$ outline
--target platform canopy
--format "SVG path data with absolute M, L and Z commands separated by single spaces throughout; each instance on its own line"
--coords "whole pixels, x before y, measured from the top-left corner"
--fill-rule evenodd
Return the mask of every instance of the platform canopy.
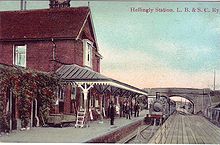
M 148 95 L 146 91 L 143 90 L 127 84 L 113 79 L 105 76 L 86 67 L 82 67 L 75 64 L 71 65 L 64 65 L 59 68 L 56 72 L 57 74 L 64 83 L 70 83 L 79 86 L 87 85 L 88 86 L 92 86 L 96 88 L 99 92 L 103 92 L 106 90 L 112 90 L 110 91 L 116 93 L 119 92 L 125 92 L 121 94 L 123 94 L 127 93 L 130 95 L 142 95 L 146 96 Z

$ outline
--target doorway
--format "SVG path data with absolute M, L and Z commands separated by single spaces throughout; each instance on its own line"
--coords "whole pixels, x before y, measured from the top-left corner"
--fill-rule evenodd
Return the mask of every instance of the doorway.
M 7 91 L 7 99 L 8 97 L 7 102 L 7 111 L 9 115 L 9 130 L 16 130 L 17 128 L 16 112 L 16 96 L 15 96 L 10 88 L 8 88 Z

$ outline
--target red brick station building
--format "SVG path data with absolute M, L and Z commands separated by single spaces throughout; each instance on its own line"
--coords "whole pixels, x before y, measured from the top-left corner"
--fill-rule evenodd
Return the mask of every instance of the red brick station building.
M 49 73 L 56 73 L 60 78 L 63 84 L 63 87 L 57 91 L 57 100 L 52 113 L 50 114 L 65 114 L 77 116 L 77 112 L 82 111 L 90 113 L 89 118 L 92 120 L 107 118 L 109 104 L 112 100 L 116 106 L 120 109 L 120 105 L 125 101 L 131 102 L 135 102 L 138 97 L 147 96 L 147 92 L 132 86 L 110 78 L 100 74 L 100 61 L 102 57 L 100 53 L 95 33 L 91 12 L 89 7 L 69 7 L 69 3 L 58 3 L 57 0 L 50 0 L 50 9 L 7 11 L 0 12 L 0 63 L 10 65 L 19 66 L 30 69 Z M 14 128 L 10 127 L 10 129 L 19 129 L 19 121 L 17 113 L 16 114 L 17 103 L 13 103 L 15 113 L 14 120 L 16 120 L 17 127 Z M 31 122 L 30 127 L 35 126 Z

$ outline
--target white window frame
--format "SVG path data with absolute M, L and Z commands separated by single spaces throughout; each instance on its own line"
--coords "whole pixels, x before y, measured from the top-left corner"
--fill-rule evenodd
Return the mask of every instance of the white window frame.
M 13 48 L 13 65 L 21 66 L 22 67 L 26 67 L 27 63 L 27 45 L 25 44 L 23 45 L 19 44 L 21 45 L 17 44 L 19 45 L 14 45 Z M 16 52 L 18 46 L 24 46 L 25 48 L 25 60 L 24 65 L 18 65 L 16 59 L 17 61 L 16 55 L 17 57 Z
M 85 39 L 83 41 L 83 65 L 88 67 L 92 68 L 93 52 L 92 54 L 93 48 L 93 42 L 89 41 L 91 40 Z M 90 52 L 89 50 L 89 46 L 88 48 L 89 44 L 91 46 L 90 48 Z M 88 56 L 89 53 L 89 57 Z M 88 60 L 89 59 L 89 62 Z
M 59 99 L 59 101 L 63 102 L 65 97 L 65 92 L 64 88 L 59 88 L 57 94 L 57 95 Z

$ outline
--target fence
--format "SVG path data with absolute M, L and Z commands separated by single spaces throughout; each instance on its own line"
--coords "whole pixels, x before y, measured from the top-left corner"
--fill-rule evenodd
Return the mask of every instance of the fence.
M 171 115 L 160 127 L 153 137 L 150 139 L 149 143 L 152 144 L 164 144 L 166 141 L 166 139 L 168 135 L 170 129 L 173 124 L 172 120 L 175 118 L 175 115 Z

